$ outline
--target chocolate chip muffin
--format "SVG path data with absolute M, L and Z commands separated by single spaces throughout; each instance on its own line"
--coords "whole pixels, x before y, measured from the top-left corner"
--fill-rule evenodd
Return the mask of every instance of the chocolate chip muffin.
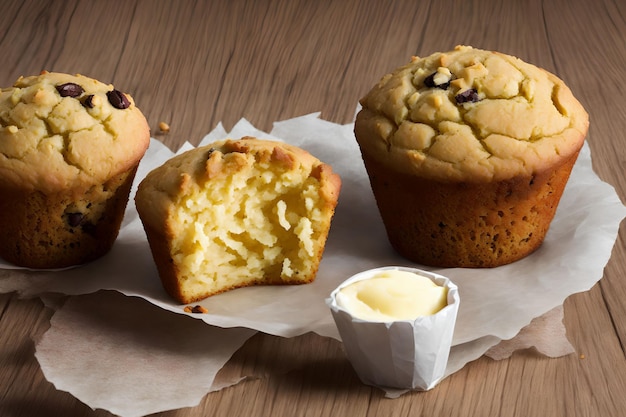
M 117 237 L 136 169 L 149 144 L 150 136 L 147 121 L 130 96 L 109 85 L 81 75 L 44 72 L 38 76 L 22 77 L 11 87 L 0 90 L 0 257 L 17 265 L 33 268 L 55 268 L 71 266 L 94 260 L 107 252 Z
M 362 107 L 356 118 L 355 133 L 375 197 L 392 246 L 403 256 L 421 264 L 446 267 L 493 267 L 513 262 L 530 254 L 542 244 L 588 129 L 588 115 L 567 86 L 553 74 L 506 54 L 460 46 L 451 51 L 433 54 L 425 58 L 417 58 L 382 78 L 361 101 Z
M 239 140 L 227 140 L 191 150 L 173 158 L 154 170 L 140 183 L 135 199 L 163 286 L 172 297 L 182 303 L 189 303 L 235 288 L 256 285 L 304 284 L 314 280 L 321 260 L 340 190 L 341 180 L 331 167 L 300 148 L 283 143 L 247 137 Z

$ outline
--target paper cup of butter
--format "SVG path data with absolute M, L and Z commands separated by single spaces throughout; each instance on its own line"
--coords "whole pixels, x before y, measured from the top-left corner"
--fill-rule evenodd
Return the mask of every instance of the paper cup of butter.
M 344 346 L 345 353 L 363 383 L 382 388 L 408 389 L 424 391 L 432 389 L 444 376 L 451 345 L 460 300 L 457 286 L 446 277 L 438 274 L 413 268 L 389 266 L 369 270 L 356 274 L 337 287 L 326 301 L 330 308 Z

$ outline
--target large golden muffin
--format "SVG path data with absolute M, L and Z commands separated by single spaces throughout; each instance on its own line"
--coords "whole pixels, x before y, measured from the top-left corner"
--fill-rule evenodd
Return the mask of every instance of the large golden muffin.
M 493 267 L 513 262 L 530 254 L 542 244 L 588 129 L 588 115 L 567 86 L 553 74 L 508 55 L 459 45 L 452 51 L 433 54 L 425 58 L 414 57 L 409 63 L 384 76 L 361 101 L 362 109 L 356 117 L 355 133 L 375 197 L 391 244 L 402 256 L 421 264 L 444 267 Z
M 148 174 L 139 186 L 135 200 L 163 286 L 172 297 L 182 303 L 191 303 L 222 292 L 241 287 L 264 284 L 299 284 L 313 282 L 318 269 L 340 191 L 341 181 L 331 168 L 304 150 L 284 143 L 247 137 L 237 140 L 225 140 L 188 151 L 171 159 Z
M 44 72 L 38 76 L 22 77 L 11 87 L 0 90 L 0 257 L 17 265 L 33 268 L 55 268 L 71 266 L 94 260 L 109 251 L 118 234 L 136 169 L 149 144 L 150 136 L 147 121 L 130 96 L 109 85 L 81 75 Z

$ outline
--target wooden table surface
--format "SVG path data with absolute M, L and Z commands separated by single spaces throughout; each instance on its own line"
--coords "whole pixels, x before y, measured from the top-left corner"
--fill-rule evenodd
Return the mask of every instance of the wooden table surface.
M 149 121 L 153 135 L 174 149 L 186 140 L 195 144 L 221 120 L 227 129 L 243 116 L 260 129 L 269 130 L 273 122 L 320 111 L 323 119 L 339 123 L 351 123 L 358 100 L 383 74 L 408 61 L 412 55 L 425 55 L 463 44 L 510 53 L 553 72 L 563 78 L 590 113 L 591 126 L 588 138 L 597 174 L 615 187 L 623 202 L 626 198 L 626 148 L 623 144 L 626 130 L 626 2 L 619 0 L 522 0 L 503 2 L 492 0 L 357 1 L 229 0 L 200 1 L 180 0 L 0 0 L 0 86 L 10 86 L 17 77 L 47 70 L 84 74 L 113 84 L 132 94 Z M 158 416 L 314 416 L 335 415 L 366 416 L 617 416 L 626 414 L 626 230 L 622 227 L 603 278 L 592 290 L 569 297 L 565 303 L 565 324 L 576 353 L 553 360 L 525 350 L 502 362 L 480 357 L 427 393 L 411 393 L 391 401 L 381 391 L 360 384 L 337 342 L 310 334 L 287 340 L 260 334 L 251 338 L 232 358 L 224 372 L 253 371 L 262 376 L 206 396 L 198 407 L 164 412 Z M 14 294 L 0 294 L 0 416 L 111 416 L 107 411 L 91 409 L 67 393 L 59 391 L 45 379 L 34 356 L 33 337 L 47 328 L 52 312 L 38 299 L 22 300 Z M 170 134 L 160 136 L 158 125 L 163 120 L 171 126 Z

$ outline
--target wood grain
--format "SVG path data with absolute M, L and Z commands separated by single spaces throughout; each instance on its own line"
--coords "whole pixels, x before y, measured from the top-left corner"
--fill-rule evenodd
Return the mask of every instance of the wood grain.
M 272 122 L 319 111 L 324 119 L 338 123 L 351 123 L 359 98 L 385 73 L 408 61 L 412 55 L 424 55 L 463 44 L 506 52 L 543 67 L 562 77 L 590 112 L 591 126 L 588 138 L 598 175 L 614 186 L 622 201 L 626 201 L 626 149 L 622 144 L 626 123 L 624 71 L 626 64 L 626 3 L 619 0 L 534 0 L 510 2 L 453 0 L 277 1 L 56 0 L 3 0 L 0 9 L 0 85 L 8 86 L 20 75 L 36 74 L 43 69 L 84 74 L 106 81 L 132 94 L 145 113 L 154 135 L 174 150 L 185 141 L 195 144 L 221 121 L 227 129 L 243 117 L 262 129 L 271 130 Z M 623 224 L 603 279 L 592 290 L 570 297 L 565 304 L 565 324 L 577 354 L 551 360 L 529 351 L 518 352 L 510 359 L 496 362 L 484 357 L 470 364 L 429 392 L 409 394 L 395 400 L 385 399 L 381 392 L 361 384 L 343 355 L 339 343 L 311 334 L 289 340 L 257 334 L 238 351 L 222 372 L 229 375 L 254 375 L 240 384 L 209 395 L 197 407 L 158 413 L 162 416 L 251 415 L 325 416 L 330 415 L 371 416 L 617 416 L 626 411 L 626 302 L 626 232 Z M 47 328 L 52 312 L 38 299 L 22 300 L 14 294 L 0 294 L 0 416 L 111 416 L 107 411 L 89 409 L 69 394 L 57 390 L 44 377 L 34 357 L 34 339 Z M 157 125 L 163 120 L 171 126 L 170 134 L 160 134 Z

